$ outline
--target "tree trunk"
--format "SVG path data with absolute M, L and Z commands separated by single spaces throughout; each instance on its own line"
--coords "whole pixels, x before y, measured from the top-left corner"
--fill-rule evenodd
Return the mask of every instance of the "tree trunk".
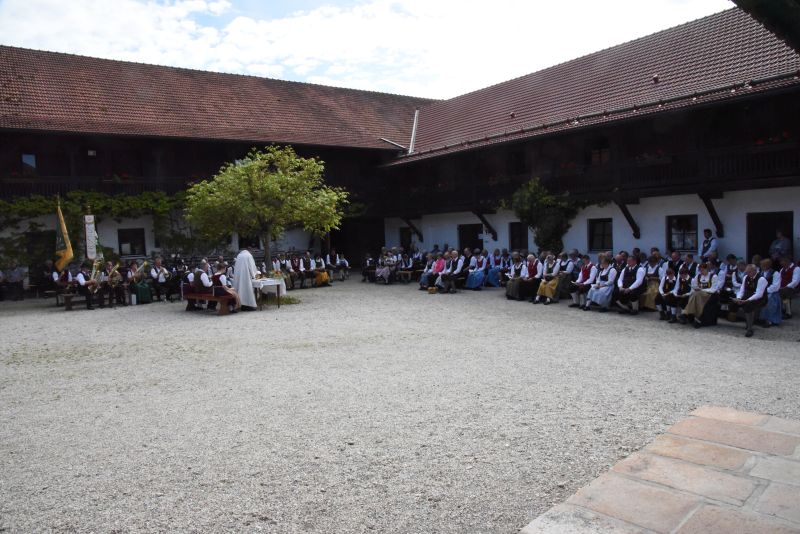
M 264 229 L 262 236 L 262 240 L 264 245 L 264 261 L 267 271 L 267 272 L 271 272 L 272 268 L 271 247 L 271 243 L 272 225 L 268 223 Z

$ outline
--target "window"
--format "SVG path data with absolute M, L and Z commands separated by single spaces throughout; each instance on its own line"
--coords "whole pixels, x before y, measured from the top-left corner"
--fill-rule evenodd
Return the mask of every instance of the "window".
M 679 251 L 696 251 L 698 247 L 697 215 L 681 215 L 677 216 L 667 216 L 667 242 L 670 250 Z
M 597 138 L 590 142 L 588 148 L 587 163 L 594 166 L 604 165 L 610 161 L 610 147 L 607 139 L 603 138 Z
M 35 173 L 37 168 L 36 155 L 31 153 L 23 153 L 21 157 L 22 169 L 22 173 L 27 175 Z
M 145 232 L 143 228 L 135 228 L 133 229 L 118 229 L 118 235 L 119 251 L 120 255 L 137 255 L 139 256 L 146 255 L 145 236 Z
M 612 219 L 608 218 L 602 219 L 589 219 L 588 224 L 589 250 L 594 251 L 608 251 L 613 250 L 613 226 Z
M 508 158 L 508 163 L 507 168 L 509 173 L 513 175 L 525 174 L 528 170 L 526 154 L 523 150 L 516 150 L 509 153 Z
M 512 251 L 516 250 L 519 251 L 528 249 L 528 238 L 525 225 L 521 222 L 511 222 L 509 225 L 509 250 Z

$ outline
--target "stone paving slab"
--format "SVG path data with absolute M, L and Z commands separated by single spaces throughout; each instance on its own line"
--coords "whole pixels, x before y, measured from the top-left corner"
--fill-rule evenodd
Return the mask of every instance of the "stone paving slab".
M 522 534 L 589 534 L 602 532 L 684 534 L 692 533 L 721 534 L 800 533 L 800 422 L 725 407 L 703 406 L 692 412 L 689 417 L 677 423 L 642 450 L 617 463 L 612 469 L 579 490 L 563 504 L 554 507 L 522 529 Z

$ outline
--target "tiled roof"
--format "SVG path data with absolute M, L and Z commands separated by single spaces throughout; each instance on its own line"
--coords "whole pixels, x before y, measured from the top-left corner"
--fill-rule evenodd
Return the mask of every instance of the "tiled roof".
M 107 60 L 74 55 L 0 46 L 0 128 L 84 133 L 234 140 L 374 148 L 393 148 L 379 137 L 408 145 L 415 108 L 432 100 L 388 94 L 245 76 Z
M 733 98 L 782 85 L 797 84 L 796 75 L 800 69 L 800 56 L 744 12 L 734 8 L 527 75 L 448 100 L 434 102 L 420 109 L 415 153 L 395 161 L 401 163 L 492 144 L 627 118 L 637 114 L 657 112 L 714 100 Z M 765 79 L 787 75 L 777 80 Z M 763 81 L 744 85 L 749 81 Z

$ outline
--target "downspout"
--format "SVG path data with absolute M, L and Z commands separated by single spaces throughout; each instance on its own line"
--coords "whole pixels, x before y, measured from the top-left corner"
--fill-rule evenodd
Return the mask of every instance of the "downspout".
M 414 117 L 411 136 L 410 143 L 408 149 L 407 154 L 411 154 L 414 152 L 415 142 L 417 131 L 419 113 L 419 109 L 415 109 Z

